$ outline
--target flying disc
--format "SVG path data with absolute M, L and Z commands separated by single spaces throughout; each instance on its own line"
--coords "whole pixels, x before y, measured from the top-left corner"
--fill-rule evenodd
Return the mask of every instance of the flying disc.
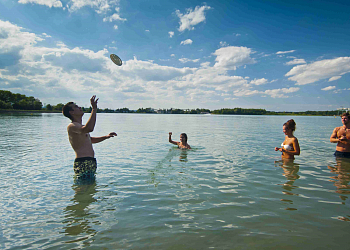
M 111 59 L 116 65 L 121 66 L 122 65 L 122 61 L 117 55 L 113 54 L 111 54 L 110 57 Z

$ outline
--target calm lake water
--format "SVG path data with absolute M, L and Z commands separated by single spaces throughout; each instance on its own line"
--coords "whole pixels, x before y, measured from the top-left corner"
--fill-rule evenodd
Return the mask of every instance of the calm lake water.
M 101 136 L 113 131 L 119 135 L 94 146 L 98 167 L 96 180 L 92 183 L 76 184 L 73 178 L 73 163 L 75 155 L 69 144 L 66 130 L 69 120 L 60 114 L 0 114 L 1 141 L 0 162 L 1 179 L 0 220 L 0 249 L 259 249 L 349 249 L 350 215 L 349 205 L 350 185 L 350 161 L 336 161 L 333 155 L 336 145 L 328 142 L 334 127 L 342 125 L 340 118 L 326 117 L 180 115 L 112 114 L 98 114 L 96 127 L 91 136 Z M 300 142 L 301 153 L 293 163 L 282 163 L 279 152 L 273 150 L 283 142 L 282 124 L 293 117 L 297 125 L 295 135 Z M 187 132 L 192 150 L 179 150 L 167 141 L 169 131 L 173 132 L 173 139 L 179 141 L 180 132 Z M 84 121 L 88 120 L 89 114 L 85 114 Z

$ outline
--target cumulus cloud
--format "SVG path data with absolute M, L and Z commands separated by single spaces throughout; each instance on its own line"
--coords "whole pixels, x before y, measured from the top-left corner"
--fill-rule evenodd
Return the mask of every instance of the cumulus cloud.
M 330 81 L 335 81 L 341 78 L 343 76 L 336 76 L 332 77 L 327 81 L 332 82 Z
M 105 13 L 106 13 L 112 9 L 113 7 L 117 5 L 119 1 L 117 0 L 72 0 L 67 4 L 69 11 L 73 12 L 85 7 L 89 7 L 96 10 L 95 11 L 100 14 Z M 117 7 L 114 9 L 118 12 L 119 12 L 119 8 Z
M 174 32 L 173 31 L 169 31 L 168 33 L 170 38 L 172 38 L 174 36 Z
M 47 6 L 51 8 L 51 7 L 62 8 L 62 2 L 58 0 L 19 0 L 18 3 L 25 4 L 31 3 L 32 4 L 36 4 L 43 5 Z
M 335 86 L 330 86 L 320 89 L 324 91 L 329 91 L 334 89 L 337 87 Z
M 250 84 L 257 85 L 262 85 L 267 83 L 269 81 L 267 79 L 263 78 L 259 79 L 255 79 L 250 82 Z
M 288 96 L 284 94 L 286 94 L 291 93 L 299 91 L 299 88 L 292 87 L 290 88 L 275 89 L 262 91 L 247 89 L 239 89 L 235 91 L 234 90 L 234 95 L 237 96 L 248 96 L 260 94 L 261 95 L 268 95 L 272 97 L 273 98 L 288 98 Z
M 117 20 L 122 21 L 123 21 L 123 22 L 127 20 L 128 19 L 123 18 L 122 19 L 118 13 L 114 13 L 114 14 L 108 17 L 104 18 L 103 19 L 104 22 L 112 22 Z
M 286 65 L 293 65 L 302 64 L 306 64 L 306 61 L 303 59 L 294 59 L 294 60 L 287 62 Z
M 205 11 L 211 9 L 211 7 L 209 6 L 203 5 L 205 6 L 196 6 L 194 10 L 190 8 L 188 9 L 187 10 L 185 14 L 183 14 L 178 10 L 176 10 L 176 14 L 180 19 L 180 23 L 179 21 L 180 27 L 177 29 L 181 32 L 187 29 L 189 30 L 193 30 L 195 25 L 205 21 L 206 19 L 205 15 Z
M 199 61 L 201 59 L 196 59 L 192 60 L 187 58 L 180 58 L 179 61 L 183 63 L 191 62 L 195 62 L 194 63 Z
M 292 87 L 290 88 L 275 89 L 271 90 L 265 90 L 264 93 L 272 97 L 273 98 L 286 98 L 289 97 L 284 94 L 286 94 L 296 92 L 300 90 L 300 88 L 296 87 Z
M 291 53 L 295 52 L 295 50 L 290 50 L 288 51 L 280 51 L 276 52 L 277 55 Z
M 288 79 L 296 82 L 296 85 L 304 85 L 316 82 L 320 80 L 330 78 L 341 76 L 345 74 L 350 72 L 350 57 L 340 57 L 333 59 L 328 59 L 314 62 L 314 63 L 303 65 L 299 65 L 292 68 L 285 76 L 290 76 Z
M 193 44 L 192 43 L 194 42 L 190 39 L 187 39 L 183 41 L 182 40 L 180 44 L 183 45 Z
M 218 46 L 222 47 L 226 47 L 230 45 L 226 42 L 220 41 L 220 45 Z
M 246 47 L 240 47 L 230 46 L 228 47 L 224 47 L 217 50 L 213 53 L 216 57 L 215 61 L 216 61 L 214 67 L 222 67 L 231 70 L 236 70 L 237 67 L 242 66 L 246 64 L 251 64 L 255 63 L 255 60 L 249 56 L 253 53 L 251 49 Z

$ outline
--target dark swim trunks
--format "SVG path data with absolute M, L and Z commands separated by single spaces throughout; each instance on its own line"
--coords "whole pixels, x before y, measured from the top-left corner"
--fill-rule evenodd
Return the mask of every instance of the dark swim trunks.
M 350 158 L 350 152 L 345 152 L 335 151 L 334 156 L 337 157 Z
M 95 177 L 95 175 L 97 167 L 97 162 L 95 158 L 91 157 L 83 157 L 81 158 L 76 158 L 74 162 L 74 171 L 77 178 L 86 179 L 90 179 Z

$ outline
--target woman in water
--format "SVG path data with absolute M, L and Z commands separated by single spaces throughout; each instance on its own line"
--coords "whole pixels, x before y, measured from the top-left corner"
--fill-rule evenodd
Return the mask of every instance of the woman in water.
M 180 136 L 180 142 L 172 141 L 171 136 L 172 136 L 172 132 L 169 132 L 169 142 L 173 144 L 178 146 L 178 148 L 183 149 L 191 149 L 190 145 L 188 144 L 187 143 L 187 137 L 186 133 L 182 133 Z
M 292 119 L 287 121 L 287 122 L 283 124 L 283 131 L 286 136 L 284 142 L 280 145 L 282 146 L 281 148 L 277 147 L 275 147 L 275 151 L 281 151 L 282 153 L 282 159 L 294 159 L 294 155 L 300 155 L 300 149 L 299 144 L 297 139 L 293 134 L 296 128 L 296 124 L 294 120 Z

